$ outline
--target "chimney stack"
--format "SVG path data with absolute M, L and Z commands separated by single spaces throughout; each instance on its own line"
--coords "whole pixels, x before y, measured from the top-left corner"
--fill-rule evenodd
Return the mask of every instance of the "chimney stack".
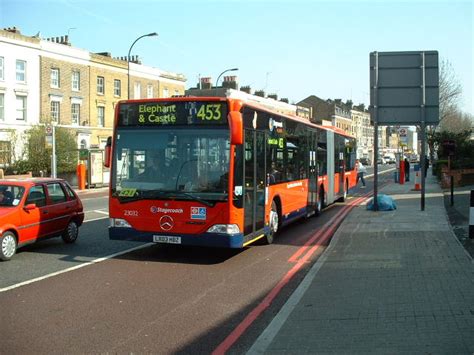
M 211 83 L 212 78 L 210 77 L 204 77 L 202 78 L 201 79 L 201 89 L 211 89 L 212 87 L 212 81 Z

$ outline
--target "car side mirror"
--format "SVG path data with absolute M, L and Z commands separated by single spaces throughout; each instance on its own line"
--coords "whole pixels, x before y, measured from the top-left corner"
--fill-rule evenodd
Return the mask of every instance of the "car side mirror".
M 24 206 L 24 210 L 28 211 L 31 210 L 32 210 L 36 208 L 36 204 L 32 203 L 28 204 Z

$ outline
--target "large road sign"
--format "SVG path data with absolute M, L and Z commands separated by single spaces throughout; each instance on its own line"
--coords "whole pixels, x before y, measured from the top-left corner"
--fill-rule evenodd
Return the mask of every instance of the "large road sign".
M 377 120 L 378 124 L 385 125 L 418 125 L 423 119 L 427 125 L 438 124 L 439 120 L 439 82 L 438 51 L 406 51 L 402 52 L 370 52 L 370 111 L 373 119 Z

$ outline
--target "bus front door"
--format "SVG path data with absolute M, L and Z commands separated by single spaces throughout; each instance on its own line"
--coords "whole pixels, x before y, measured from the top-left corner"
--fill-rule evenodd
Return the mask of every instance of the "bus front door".
M 258 132 L 251 130 L 245 130 L 245 140 L 244 165 L 245 180 L 244 203 L 244 234 L 248 240 L 255 236 L 254 234 L 262 230 L 264 226 L 265 216 L 265 183 L 266 169 L 265 136 L 264 132 Z

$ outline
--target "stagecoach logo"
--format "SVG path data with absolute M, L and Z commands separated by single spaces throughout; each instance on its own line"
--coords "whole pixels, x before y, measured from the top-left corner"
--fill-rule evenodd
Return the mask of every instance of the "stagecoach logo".
M 200 220 L 206 220 L 207 212 L 207 211 L 206 207 L 191 207 L 191 219 Z
M 181 208 L 176 209 L 170 208 L 165 208 L 153 206 L 150 208 L 150 212 L 154 213 L 152 214 L 161 213 L 172 213 L 181 214 L 183 213 L 183 209 Z M 167 207 L 167 205 L 164 206 Z
M 270 118 L 269 121 L 269 127 L 270 131 L 273 131 L 275 127 L 276 128 L 283 128 L 283 123 L 281 122 L 276 121 L 272 118 Z
M 171 216 L 165 215 L 161 217 L 159 221 L 161 229 L 167 231 L 171 230 L 174 225 L 174 221 Z

